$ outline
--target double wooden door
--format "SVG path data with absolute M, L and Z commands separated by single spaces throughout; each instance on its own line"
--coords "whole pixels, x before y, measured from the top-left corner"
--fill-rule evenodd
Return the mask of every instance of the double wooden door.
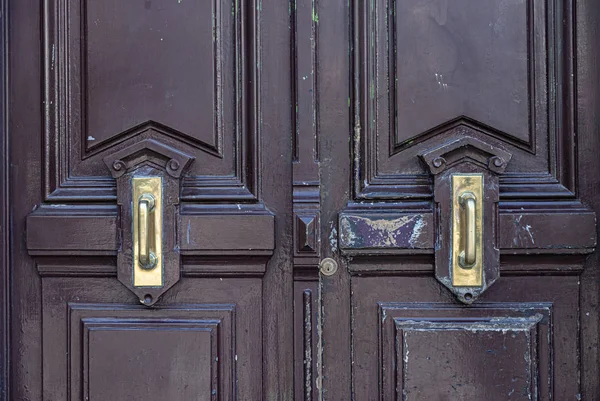
M 600 104 L 597 26 L 600 8 L 593 0 L 404 0 L 298 1 L 250 0 L 2 0 L 2 210 L 1 395 L 5 400 L 600 400 L 598 338 L 598 271 L 596 214 L 600 206 L 598 111 Z

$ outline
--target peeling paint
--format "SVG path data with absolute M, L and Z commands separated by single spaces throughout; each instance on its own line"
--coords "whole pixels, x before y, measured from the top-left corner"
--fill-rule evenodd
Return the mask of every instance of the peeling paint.
M 423 228 L 424 228 L 426 224 L 425 220 L 421 217 L 419 216 L 413 228 L 413 232 L 409 240 L 409 242 L 414 248 L 417 241 L 420 241 L 420 236 L 421 236 L 423 232 Z
M 51 70 L 54 70 L 55 62 L 55 44 L 52 44 L 51 57 Z
M 354 161 L 355 165 L 354 172 L 354 177 L 356 182 L 360 182 L 360 173 L 361 169 L 359 168 L 360 164 L 360 152 L 361 130 L 361 126 L 360 121 L 356 121 L 354 128 L 354 133 L 353 137 L 354 143 Z M 363 184 L 366 186 L 366 182 Z
M 337 230 L 334 226 L 334 222 L 330 222 L 330 229 L 331 229 L 329 237 L 330 246 L 332 254 L 336 253 L 338 249 L 338 237 Z
M 388 217 L 382 216 L 377 216 L 369 217 L 354 215 L 343 215 L 340 219 L 340 245 L 344 248 L 356 249 L 375 248 L 417 248 L 427 246 L 427 241 L 423 238 L 426 233 L 424 229 L 427 225 L 427 222 L 421 214 L 409 214 L 411 215 L 392 216 Z
M 535 240 L 534 239 L 531 231 L 531 227 L 530 225 L 526 225 L 524 228 L 527 232 L 528 233 L 532 243 L 535 244 Z

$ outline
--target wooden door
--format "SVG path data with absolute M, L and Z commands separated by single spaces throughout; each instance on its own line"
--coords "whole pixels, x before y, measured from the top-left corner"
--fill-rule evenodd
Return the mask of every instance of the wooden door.
M 324 400 L 600 400 L 598 381 L 598 269 L 595 214 L 598 210 L 598 66 L 596 62 L 598 4 L 592 1 L 354 0 L 346 2 L 319 2 L 317 55 L 319 98 L 321 257 L 333 258 L 321 268 L 322 320 L 322 390 Z M 456 282 L 470 266 L 456 270 L 457 252 L 464 246 L 453 242 L 463 220 L 456 180 L 465 175 L 481 177 L 478 232 L 484 238 L 478 252 L 479 282 Z
M 291 145 L 289 42 L 279 40 L 288 35 L 288 6 L 274 1 L 262 10 L 258 1 L 121 0 L 28 0 L 3 3 L 3 25 L 10 14 L 10 36 L 9 133 L 10 166 L 4 165 L 10 181 L 10 203 L 4 198 L 11 213 L 12 253 L 10 276 L 10 368 L 1 384 L 7 400 L 255 400 L 291 398 L 293 389 L 292 283 Z M 159 181 L 151 206 L 142 202 L 148 188 L 135 184 L 150 177 Z M 149 249 L 156 261 L 143 267 L 141 255 Z M 148 249 L 138 242 L 147 228 L 155 233 L 148 235 Z M 155 273 L 158 281 L 143 276 Z
M 2 400 L 441 400 L 600 400 L 597 226 L 600 87 L 597 44 L 600 4 L 591 0 L 356 0 L 344 1 L 173 0 L 0 0 L 2 126 L 0 192 L 2 204 L 0 395 Z M 461 266 L 460 251 L 467 252 L 466 221 L 474 221 L 474 263 Z M 475 200 L 468 209 L 459 180 L 466 177 L 481 183 L 469 190 Z M 159 284 L 136 281 L 148 272 Z M 476 277 L 474 282 L 456 282 L 458 276 Z M 152 232 L 145 244 L 140 245 L 141 232 Z

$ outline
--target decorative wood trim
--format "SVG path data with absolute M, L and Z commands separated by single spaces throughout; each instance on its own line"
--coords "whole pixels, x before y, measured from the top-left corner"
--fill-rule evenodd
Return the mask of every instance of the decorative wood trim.
M 576 202 L 569 205 L 559 204 L 551 208 L 543 208 L 537 204 L 537 210 L 526 212 L 510 209 L 505 204 L 498 214 L 498 243 L 502 255 L 579 254 L 590 254 L 597 245 L 595 214 Z M 379 204 L 379 208 L 375 207 L 364 208 L 357 204 L 339 214 L 339 241 L 342 252 L 351 255 L 397 255 L 421 253 L 433 255 L 435 230 L 433 223 L 434 217 L 432 211 L 402 210 L 402 206 L 392 210 L 385 204 Z
M 180 212 L 177 222 L 177 233 L 178 249 L 182 256 L 182 274 L 191 276 L 238 275 L 262 276 L 265 272 L 266 262 L 273 253 L 275 246 L 275 219 L 273 214 L 262 205 L 209 205 L 185 204 L 180 206 Z M 119 230 L 119 215 L 117 206 L 103 205 L 43 205 L 27 217 L 27 243 L 29 255 L 35 256 L 39 274 L 43 276 L 116 276 L 115 256 L 122 245 Z
M 103 159 L 114 179 L 122 176 L 129 170 L 134 168 L 140 164 L 140 161 L 135 159 L 145 153 L 152 163 L 163 168 L 171 177 L 178 179 L 183 173 L 194 158 L 178 150 L 151 139 L 145 139 L 117 152 L 112 153 Z
M 457 136 L 453 139 L 429 150 L 423 153 L 421 157 L 429 168 L 432 174 L 438 174 L 451 167 L 462 162 L 467 157 L 470 162 L 474 162 L 482 167 L 490 170 L 498 174 L 502 174 L 506 168 L 512 156 L 512 154 L 500 148 L 495 147 L 483 141 L 468 136 L 464 136 L 468 133 L 457 129 Z
M 266 270 L 266 264 L 272 253 L 245 255 L 241 252 L 235 251 L 228 252 L 225 256 L 222 251 L 212 256 L 207 252 L 200 256 L 182 256 L 181 261 L 181 277 L 216 277 L 220 278 L 227 277 L 262 277 Z M 115 259 L 116 250 L 112 252 L 110 256 L 79 256 L 75 258 L 65 255 L 59 251 L 58 253 L 45 252 L 42 256 L 36 256 L 36 266 L 40 277 L 117 277 L 116 257 Z
M 298 185 L 294 185 L 293 199 L 294 205 L 294 264 L 296 269 L 315 269 L 319 262 L 320 222 L 320 191 L 318 185 L 310 186 Z

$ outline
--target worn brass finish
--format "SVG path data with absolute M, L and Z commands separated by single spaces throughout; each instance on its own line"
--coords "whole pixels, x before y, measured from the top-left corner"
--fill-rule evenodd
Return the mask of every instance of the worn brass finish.
M 452 179 L 452 203 L 451 207 L 452 221 L 452 285 L 459 287 L 481 287 L 483 283 L 483 174 L 453 174 Z
M 139 198 L 138 210 L 139 214 L 138 218 L 139 242 L 139 262 L 141 267 L 145 269 L 152 269 L 156 267 L 157 259 L 156 254 L 150 250 L 150 236 L 153 236 L 153 226 L 151 229 L 150 214 L 154 209 L 155 203 L 154 197 L 150 194 L 145 193 Z
M 162 237 L 163 210 L 162 189 L 162 177 L 132 177 L 133 195 L 132 199 L 133 207 L 133 242 L 134 246 L 133 253 L 133 281 L 135 287 L 159 287 L 163 285 Z
M 463 248 L 459 255 L 459 263 L 462 268 L 472 268 L 476 261 L 476 203 L 477 197 L 471 192 L 465 192 L 459 197 L 459 202 L 461 206 L 462 212 L 461 220 L 463 229 L 460 234 L 464 237 L 461 241 Z

